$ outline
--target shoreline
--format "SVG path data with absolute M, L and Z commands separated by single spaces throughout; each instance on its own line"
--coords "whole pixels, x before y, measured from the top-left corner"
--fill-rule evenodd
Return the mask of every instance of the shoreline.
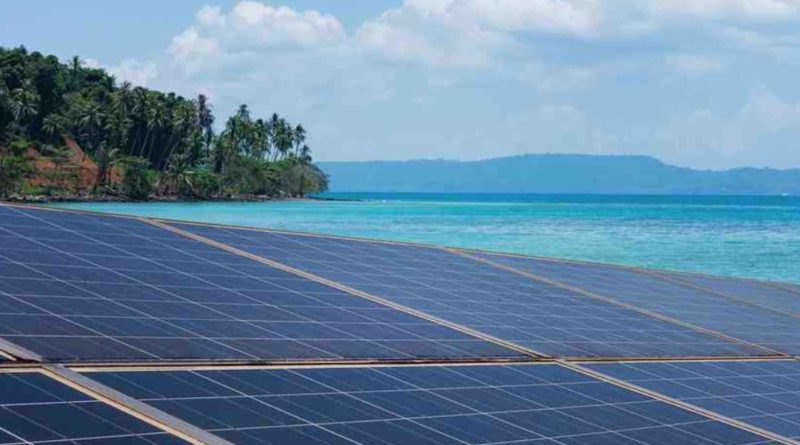
M 5 202 L 23 204 L 73 203 L 190 203 L 213 202 L 248 203 L 265 202 L 357 202 L 362 200 L 355 199 L 324 197 L 305 197 L 301 198 L 293 197 L 242 196 L 226 197 L 203 199 L 197 199 L 182 197 L 154 197 L 144 200 L 132 200 L 121 197 L 107 196 L 71 196 L 63 197 L 28 195 L 30 196 L 14 196 L 0 199 L 0 203 Z

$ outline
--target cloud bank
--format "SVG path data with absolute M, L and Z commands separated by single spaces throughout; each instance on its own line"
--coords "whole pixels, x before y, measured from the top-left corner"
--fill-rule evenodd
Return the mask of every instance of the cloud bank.
M 293 9 L 292 5 L 245 0 L 227 8 L 209 4 L 195 12 L 194 21 L 169 41 L 162 58 L 150 61 L 128 60 L 108 69 L 121 79 L 192 93 L 202 91 L 212 96 L 219 110 L 233 109 L 238 102 L 248 102 L 262 112 L 282 111 L 316 129 L 317 155 L 323 159 L 391 159 L 438 157 L 469 159 L 526 152 L 642 153 L 697 167 L 719 168 L 740 165 L 800 166 L 800 157 L 792 142 L 800 137 L 800 95 L 794 92 L 800 52 L 800 0 L 411 0 L 354 23 L 327 11 Z

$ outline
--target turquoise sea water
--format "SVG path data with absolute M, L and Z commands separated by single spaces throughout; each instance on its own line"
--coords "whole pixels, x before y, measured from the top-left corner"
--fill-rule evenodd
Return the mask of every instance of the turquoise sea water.
M 314 201 L 250 203 L 71 203 L 57 206 L 89 210 L 330 234 L 410 241 L 442 245 L 479 248 L 528 254 L 719 274 L 800 282 L 800 197 L 656 196 L 538 195 L 424 194 L 362 194 L 327 194 L 352 201 Z

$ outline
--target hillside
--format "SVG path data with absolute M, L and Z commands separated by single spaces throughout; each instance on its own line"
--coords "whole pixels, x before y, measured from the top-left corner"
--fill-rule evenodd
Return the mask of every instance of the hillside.
M 242 104 L 224 121 L 216 122 L 210 101 L 202 93 L 193 98 L 119 82 L 107 72 L 87 65 L 77 56 L 67 61 L 21 47 L 10 49 L 0 47 L 0 199 L 26 199 L 30 198 L 91 199 L 120 198 L 128 199 L 173 198 L 213 199 L 251 197 L 297 197 L 326 190 L 326 179 L 313 163 L 307 130 L 300 124 L 293 124 L 275 113 L 265 119 L 254 116 L 246 104 Z
M 330 192 L 410 192 L 517 193 L 697 194 L 800 194 L 800 169 L 779 170 L 771 169 L 743 168 L 721 171 L 707 171 L 673 166 L 647 156 L 615 156 L 532 154 L 469 162 L 437 160 L 354 162 L 322 162 L 318 164 L 330 177 Z

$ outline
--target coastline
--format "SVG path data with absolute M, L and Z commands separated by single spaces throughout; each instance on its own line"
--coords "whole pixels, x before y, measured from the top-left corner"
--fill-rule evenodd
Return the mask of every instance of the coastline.
M 5 202 L 21 204 L 73 203 L 78 204 L 101 203 L 157 203 L 161 202 L 174 203 L 185 202 L 189 203 L 210 202 L 222 203 L 251 202 L 357 202 L 363 200 L 355 198 L 341 198 L 326 196 L 289 197 L 256 195 L 241 195 L 213 198 L 194 198 L 179 196 L 153 196 L 147 199 L 131 199 L 120 196 L 105 195 L 101 196 L 56 196 L 34 195 L 20 195 L 0 198 L 0 203 Z
M 13 196 L 0 199 L 0 203 L 5 202 L 23 204 L 73 203 L 164 203 L 199 202 L 229 203 L 266 202 L 340 202 L 361 201 L 357 199 L 327 197 L 281 197 L 241 195 L 229 197 L 209 198 L 204 199 L 173 196 L 156 196 L 143 200 L 134 200 L 123 197 L 111 196 L 66 196 L 62 197 L 56 196 L 22 195 L 24 196 Z

